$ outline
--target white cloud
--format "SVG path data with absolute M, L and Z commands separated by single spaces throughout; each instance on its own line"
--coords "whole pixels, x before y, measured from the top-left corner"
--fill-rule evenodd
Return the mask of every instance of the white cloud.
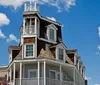
M 46 17 L 51 20 L 55 21 L 57 20 L 53 17 Z
M 4 25 L 8 25 L 10 22 L 10 21 L 6 15 L 7 14 L 1 13 L 0 14 L 0 26 Z
M 72 6 L 75 6 L 75 1 L 77 0 L 32 0 L 30 1 L 37 2 L 39 4 L 48 4 L 57 8 L 58 8 L 58 12 L 61 12 L 63 10 L 61 9 L 70 10 L 68 9 Z M 11 6 L 15 8 L 15 9 L 21 6 L 24 2 L 29 1 L 30 0 L 0 0 L 0 5 L 7 6 Z
M 6 37 L 2 32 L 0 28 L 0 30 L 0 38 L 6 38 Z
M 100 85 L 100 84 L 94 84 L 96 85 Z
M 100 25 L 98 28 L 98 34 L 100 38 Z
M 88 76 L 85 76 L 85 79 L 88 80 L 92 80 L 92 78 Z
M 100 45 L 97 46 L 98 50 L 100 50 Z
M 19 43 L 19 39 L 15 38 L 17 37 L 12 34 L 11 35 L 10 33 L 9 38 L 7 38 L 7 42 L 15 41 L 15 42 Z

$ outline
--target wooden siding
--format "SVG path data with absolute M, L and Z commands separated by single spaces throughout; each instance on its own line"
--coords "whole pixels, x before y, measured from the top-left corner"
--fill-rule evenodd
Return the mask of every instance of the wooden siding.
M 51 48 L 50 50 L 52 53 L 55 59 L 56 59 L 56 48 Z
M 32 38 L 28 37 L 30 38 L 24 38 L 24 44 L 27 43 L 35 43 L 35 38 L 34 37 Z

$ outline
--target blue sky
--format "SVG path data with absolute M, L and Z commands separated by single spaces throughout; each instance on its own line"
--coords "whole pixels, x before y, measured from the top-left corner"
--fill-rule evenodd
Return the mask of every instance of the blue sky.
M 68 0 L 61 0 L 63 1 L 57 0 L 58 1 L 52 0 L 38 0 L 40 10 L 40 14 L 43 16 L 50 17 L 54 18 L 63 25 L 62 31 L 63 33 L 63 40 L 66 45 L 69 49 L 75 48 L 78 49 L 78 52 L 81 57 L 82 61 L 83 61 L 85 66 L 86 66 L 86 74 L 87 78 L 89 81 L 89 85 L 100 85 L 100 45 L 99 47 L 100 41 L 100 0 Z M 8 46 L 13 45 L 18 45 L 18 42 L 20 38 L 20 32 L 19 32 L 21 24 L 22 24 L 23 20 L 22 16 L 23 10 L 23 2 L 28 0 L 19 0 L 17 3 L 16 0 L 8 0 L 8 2 L 5 0 L 0 0 L 0 65 L 8 65 L 9 54 L 8 53 Z

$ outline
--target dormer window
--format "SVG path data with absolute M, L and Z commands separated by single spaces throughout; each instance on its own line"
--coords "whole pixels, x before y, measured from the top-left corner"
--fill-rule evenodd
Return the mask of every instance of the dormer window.
M 57 37 L 56 33 L 57 29 L 55 26 L 56 25 L 50 24 L 52 25 L 48 25 L 47 28 L 47 37 L 49 41 L 57 42 L 56 41 L 56 37 Z
M 64 58 L 64 50 L 61 48 L 58 49 L 59 51 L 58 50 L 59 60 L 63 60 Z

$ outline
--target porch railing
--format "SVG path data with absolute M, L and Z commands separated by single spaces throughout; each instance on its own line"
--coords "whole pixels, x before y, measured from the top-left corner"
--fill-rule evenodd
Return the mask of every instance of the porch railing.
M 48 78 L 46 80 L 46 85 L 60 85 L 60 81 L 62 85 L 75 85 L 75 83 L 74 82 L 66 81 L 62 81 Z M 36 78 L 22 78 L 22 85 L 38 85 L 38 79 Z M 15 85 L 20 85 L 20 79 L 17 78 L 15 81 Z M 40 85 L 44 85 L 44 78 L 41 77 L 40 80 Z
M 35 34 L 35 25 L 31 25 L 33 26 L 27 26 L 23 27 L 26 28 L 24 30 L 24 34 Z

